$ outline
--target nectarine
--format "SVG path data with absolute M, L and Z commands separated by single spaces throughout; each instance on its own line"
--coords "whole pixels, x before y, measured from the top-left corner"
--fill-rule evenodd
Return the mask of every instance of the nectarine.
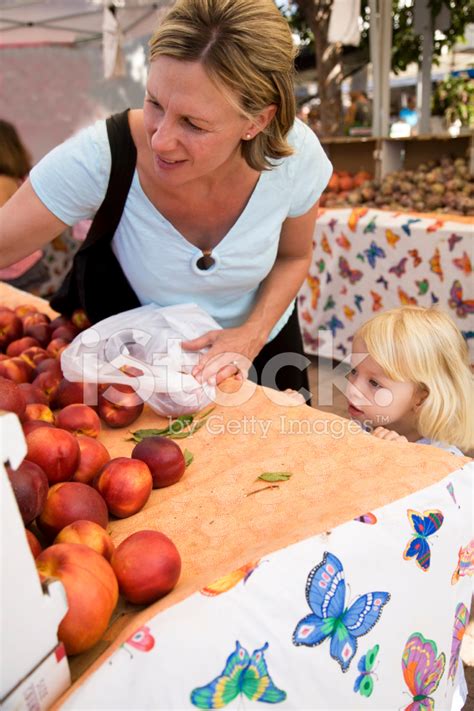
M 113 459 L 106 464 L 94 480 L 94 486 L 104 498 L 110 513 L 120 518 L 131 516 L 141 510 L 148 500 L 152 489 L 152 476 L 148 467 L 144 462 L 124 457 L 119 457 Z
M 184 473 L 186 467 L 184 456 L 179 446 L 173 441 L 164 437 L 158 436 L 145 438 L 135 446 L 131 454 L 132 458 L 144 461 L 150 469 L 153 479 L 153 488 L 159 488 L 169 486 L 180 480 Z
M 118 599 L 117 581 L 110 565 L 103 557 L 86 545 L 62 543 L 51 546 L 43 551 L 35 561 L 42 580 L 52 577 L 60 579 L 65 587 L 69 609 L 59 626 L 58 637 L 64 643 L 67 655 L 77 654 L 87 650 L 99 641 L 107 628 Z
M 181 568 L 181 560 L 178 550 L 172 541 L 165 534 L 152 530 L 142 530 L 131 535 L 119 544 L 112 557 L 111 563 L 119 584 L 120 591 L 128 601 L 137 604 L 149 604 L 169 593 L 174 587 L 179 579 Z
M 25 439 L 28 449 L 27 458 L 40 466 L 46 474 L 51 485 L 71 479 L 79 464 L 80 450 L 76 439 L 71 433 L 62 429 L 45 427 L 40 427 L 30 432 Z
M 103 498 L 97 491 L 88 485 L 77 482 L 62 482 L 50 487 L 42 512 L 37 521 L 38 527 L 50 539 L 54 537 L 66 526 L 79 520 L 93 521 L 105 529 L 108 522 L 107 507 Z

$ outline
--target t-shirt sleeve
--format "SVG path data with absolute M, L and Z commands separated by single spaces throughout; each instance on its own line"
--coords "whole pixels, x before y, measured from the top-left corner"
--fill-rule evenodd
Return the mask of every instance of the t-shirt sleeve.
M 326 187 L 333 172 L 333 167 L 314 132 L 299 120 L 295 127 L 296 132 L 295 153 L 291 160 L 292 197 L 288 217 L 297 217 L 306 213 L 319 198 Z
M 100 121 L 83 130 L 49 152 L 30 172 L 30 180 L 34 191 L 46 207 L 57 217 L 68 225 L 73 225 L 81 220 L 93 218 L 104 198 L 107 190 L 111 167 L 111 156 L 105 121 Z

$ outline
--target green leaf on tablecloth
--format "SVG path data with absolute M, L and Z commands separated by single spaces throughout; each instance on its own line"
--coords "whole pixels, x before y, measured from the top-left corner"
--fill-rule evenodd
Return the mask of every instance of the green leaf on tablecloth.
M 285 481 L 290 479 L 293 473 L 285 472 L 264 472 L 256 479 L 270 482 Z
M 194 459 L 194 455 L 187 449 L 185 449 L 183 454 L 184 454 L 185 463 L 186 469 L 192 463 Z

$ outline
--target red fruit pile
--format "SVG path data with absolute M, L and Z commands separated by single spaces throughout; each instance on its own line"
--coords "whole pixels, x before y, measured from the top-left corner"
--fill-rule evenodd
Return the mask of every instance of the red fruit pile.
M 118 599 L 119 590 L 131 602 L 147 604 L 166 594 L 176 585 L 181 569 L 180 556 L 174 544 L 163 534 L 153 531 L 137 531 L 116 548 L 106 530 L 110 515 L 122 518 L 135 514 L 145 506 L 153 489 L 177 482 L 184 472 L 184 457 L 178 445 L 164 438 L 152 438 L 163 442 L 138 445 L 131 457 L 112 458 L 101 440 L 102 423 L 113 428 L 126 427 L 139 417 L 144 407 L 131 386 L 121 384 L 99 387 L 97 406 L 84 405 L 84 384 L 68 382 L 63 376 L 60 358 L 62 352 L 81 330 L 91 325 L 83 312 L 77 312 L 69 319 L 61 315 L 53 320 L 27 303 L 14 309 L 0 306 L 0 409 L 15 413 L 21 420 L 27 444 L 27 457 L 16 470 L 7 470 L 24 524 L 28 541 L 42 579 L 53 576 L 61 579 L 66 589 L 69 609 L 59 628 L 59 639 L 64 642 L 68 654 L 77 654 L 96 644 L 105 632 Z

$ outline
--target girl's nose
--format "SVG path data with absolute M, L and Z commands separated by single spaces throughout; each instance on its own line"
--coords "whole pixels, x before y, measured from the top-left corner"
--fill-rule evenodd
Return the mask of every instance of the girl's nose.
M 365 405 L 369 403 L 368 402 L 364 395 L 358 387 L 356 382 L 352 382 L 348 380 L 346 390 L 346 396 L 349 401 L 357 407 L 361 405 Z

